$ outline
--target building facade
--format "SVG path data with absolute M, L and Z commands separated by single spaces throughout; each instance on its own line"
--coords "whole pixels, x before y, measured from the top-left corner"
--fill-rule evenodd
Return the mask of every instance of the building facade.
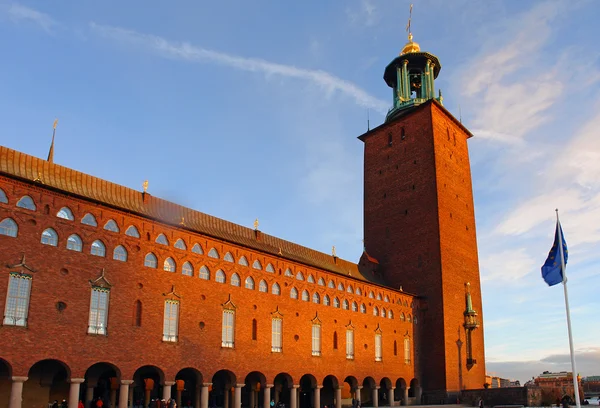
M 0 146 L 0 302 L 5 308 L 0 332 L 0 408 L 37 407 L 65 398 L 71 408 L 81 400 L 88 404 L 99 398 L 112 407 L 147 406 L 150 399 L 176 397 L 180 406 L 241 408 L 268 407 L 271 400 L 284 402 L 288 408 L 340 406 L 355 398 L 367 405 L 403 405 L 450 400 L 463 389 L 482 388 L 485 381 L 481 301 L 472 192 L 467 146 L 470 132 L 443 107 L 441 96 L 434 96 L 434 79 L 441 69 L 437 57 L 421 51 L 411 37 L 403 52 L 386 69 L 384 79 L 394 91 L 394 104 L 384 124 L 359 137 L 365 143 L 365 249 L 357 264 L 262 233 L 257 227 L 249 229 L 152 196 L 146 191 L 137 191 Z
M 568 397 L 575 401 L 575 396 L 573 378 L 573 372 L 551 372 L 545 371 L 534 379 L 534 383 L 541 389 L 543 402 L 551 404 L 561 400 L 565 397 Z M 580 399 L 583 400 L 584 394 L 581 379 L 579 375 L 577 377 L 579 389 Z

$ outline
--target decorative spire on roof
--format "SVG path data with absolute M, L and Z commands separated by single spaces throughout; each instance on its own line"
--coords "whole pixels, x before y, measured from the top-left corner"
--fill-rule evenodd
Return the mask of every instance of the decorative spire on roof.
M 259 221 L 258 218 L 256 218 L 253 224 L 255 230 L 258 230 L 259 225 Z
M 148 185 L 148 180 L 146 180 L 142 183 L 143 189 L 143 193 L 147 193 Z
M 332 246 L 332 256 L 335 258 L 337 258 L 336 250 L 335 246 Z
M 54 153 L 54 146 L 55 134 L 58 121 L 56 118 L 53 124 L 53 131 L 52 140 L 49 152 L 47 161 L 51 163 L 53 163 Z

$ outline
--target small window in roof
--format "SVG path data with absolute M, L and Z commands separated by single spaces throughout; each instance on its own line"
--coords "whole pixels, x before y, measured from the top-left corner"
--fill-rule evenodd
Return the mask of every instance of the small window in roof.
M 309 274 L 307 280 L 308 283 L 315 283 L 314 276 L 313 278 L 312 274 Z
M 259 260 L 255 260 L 253 263 L 252 267 L 255 269 L 260 270 L 262 270 L 262 265 Z
M 225 283 L 226 281 L 226 277 L 225 273 L 222 270 L 218 269 L 215 275 L 215 281 L 219 283 Z
M 370 290 L 368 297 L 372 299 L 374 298 L 374 293 L 371 291 Z
M 321 286 L 325 286 L 325 282 L 323 278 L 319 278 L 317 282 L 318 285 Z
M 241 283 L 240 280 L 240 278 L 238 274 L 234 272 L 231 277 L 231 279 L 230 281 L 232 286 L 236 286 L 239 287 Z
M 294 276 L 291 270 L 289 269 L 291 268 L 287 268 L 284 273 L 284 276 L 288 277 L 292 277 Z
M 60 218 L 73 221 L 74 219 L 74 217 L 72 211 L 67 207 L 62 207 L 58 212 L 56 215 L 59 219 Z
M 347 290 L 347 292 L 352 294 L 354 292 L 352 286 L 350 285 L 348 285 L 346 292 Z
M 246 267 L 250 265 L 249 264 L 248 261 L 246 257 L 242 255 L 239 259 L 238 262 L 239 265 L 246 266 Z
M 58 238 L 57 234 L 55 230 L 51 228 L 47 228 L 42 232 L 41 241 L 42 244 L 47 245 L 53 246 L 57 246 Z
M 82 250 L 82 241 L 80 237 L 76 234 L 73 234 L 68 237 L 67 242 L 67 249 L 72 251 L 81 252 Z
M 382 299 L 381 294 L 378 293 L 376 297 L 376 300 L 381 301 Z
M 216 249 L 215 248 L 211 248 L 208 254 L 208 256 L 212 258 L 219 259 L 219 255 Z
M 36 210 L 36 206 L 33 200 L 30 196 L 24 195 L 26 196 L 21 197 L 17 203 L 17 207 L 18 207 L 34 211 Z
M 202 266 L 199 271 L 199 278 L 202 279 L 206 280 L 210 280 L 210 272 L 207 266 Z
M 360 288 L 358 287 L 356 287 L 355 292 L 356 295 L 362 295 L 362 292 Z
M 105 246 L 101 240 L 96 240 L 92 243 L 90 252 L 92 255 L 104 257 L 105 255 L 106 250 Z
M 175 272 L 176 270 L 176 266 L 175 262 L 172 258 L 168 257 L 169 258 L 166 258 L 163 264 L 163 269 L 166 271 L 171 272 Z
M 83 224 L 92 226 L 96 227 L 97 226 L 97 222 L 95 217 L 91 214 L 90 213 L 86 213 L 82 219 L 81 222 Z
M 280 287 L 278 283 L 273 283 L 271 291 L 272 294 L 276 295 L 280 295 L 281 291 Z
M 267 283 L 263 280 L 262 279 L 259 283 L 259 292 L 267 293 L 268 291 L 268 287 Z
M 193 276 L 193 267 L 190 262 L 187 262 L 187 261 L 183 264 L 182 269 L 182 274 L 186 276 Z
M 231 253 L 229 252 L 227 252 L 224 256 L 224 258 L 223 259 L 228 262 L 234 263 L 235 261 Z
M 144 265 L 145 266 L 151 268 L 157 268 L 157 258 L 153 253 L 149 253 L 145 256 Z
M 345 290 L 344 285 L 340 282 L 338 285 L 337 289 L 341 291 L 344 291 Z
M 126 262 L 127 260 L 128 255 L 127 250 L 121 245 L 119 245 L 114 249 L 113 254 L 113 259 L 119 261 Z
M 110 219 L 106 222 L 106 223 L 103 228 L 109 231 L 118 233 L 119 232 L 119 228 L 117 224 L 114 220 Z
M 203 252 L 201 246 L 197 243 L 196 242 L 193 246 L 191 251 L 194 253 L 203 255 Z
M 304 275 L 299 271 L 296 275 L 296 279 L 302 281 L 304 281 Z
M 155 242 L 159 244 L 168 246 L 169 244 L 167 237 L 162 233 L 160 234 L 159 234 L 155 240 Z
M 178 249 L 185 250 L 187 249 L 187 247 L 184 241 L 180 238 L 175 242 L 174 247 Z
M 330 288 L 335 289 L 335 282 L 334 284 L 333 280 L 329 280 L 327 286 Z
M 125 235 L 137 238 L 140 238 L 140 235 L 138 229 L 133 225 L 131 225 L 126 229 L 125 234 Z
M 4 191 L 5 190 L 0 189 L 0 202 L 3 203 L 8 203 L 8 200 L 6 195 Z
M 255 286 L 255 283 L 252 277 L 248 276 L 245 281 L 245 288 L 249 289 L 254 290 Z M 266 288 L 266 283 L 265 286 Z
M 18 231 L 18 226 L 14 220 L 10 218 L 4 218 L 0 223 L 0 235 L 5 235 L 11 237 L 17 237 Z
M 349 308 L 349 304 L 348 300 L 344 299 L 343 299 L 342 303 L 342 307 L 344 310 L 348 310 Z
M 271 263 L 268 263 L 265 269 L 266 272 L 273 273 L 275 272 L 274 268 Z

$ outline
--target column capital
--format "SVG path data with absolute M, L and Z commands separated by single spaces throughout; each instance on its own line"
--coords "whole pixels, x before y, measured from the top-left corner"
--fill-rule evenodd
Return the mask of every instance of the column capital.
M 72 378 L 68 381 L 71 383 L 73 383 L 80 384 L 82 383 L 86 380 L 83 378 Z
M 394 386 L 393 386 L 389 389 L 394 390 L 397 388 Z
M 356 387 L 356 389 L 360 389 L 358 390 L 363 389 L 363 386 L 360 386 L 360 385 Z
M 13 382 L 26 382 L 28 379 L 28 377 L 24 376 L 13 376 L 11 378 Z
M 209 387 L 213 385 L 213 383 L 202 383 L 202 386 L 205 387 Z
M 323 385 L 317 385 L 313 388 L 318 389 L 322 389 L 323 387 Z
M 300 388 L 300 385 L 296 385 L 294 384 L 289 388 L 293 388 L 296 389 Z
M 381 387 L 379 386 L 375 386 L 373 389 L 379 390 Z
M 166 386 L 173 386 L 175 383 L 175 381 L 164 381 L 163 385 Z
M 339 386 L 339 385 L 336 387 L 333 388 L 337 390 L 342 390 L 343 388 L 343 386 Z
M 267 384 L 266 383 L 265 388 L 272 388 L 275 386 L 272 384 Z
M 134 383 L 134 380 L 122 380 L 120 381 L 121 385 L 130 385 Z
M 247 385 L 243 383 L 239 383 L 234 386 L 237 388 L 242 388 L 246 386 Z

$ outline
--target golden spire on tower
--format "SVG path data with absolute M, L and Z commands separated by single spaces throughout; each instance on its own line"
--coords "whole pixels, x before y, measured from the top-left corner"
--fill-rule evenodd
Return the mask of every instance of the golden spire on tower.
M 402 50 L 400 54 L 401 55 L 408 54 L 406 53 L 420 52 L 420 48 L 419 44 L 413 41 L 413 36 L 411 31 L 411 27 L 412 13 L 413 4 L 410 5 L 408 24 L 407 22 L 406 30 L 408 34 L 408 41 Z

